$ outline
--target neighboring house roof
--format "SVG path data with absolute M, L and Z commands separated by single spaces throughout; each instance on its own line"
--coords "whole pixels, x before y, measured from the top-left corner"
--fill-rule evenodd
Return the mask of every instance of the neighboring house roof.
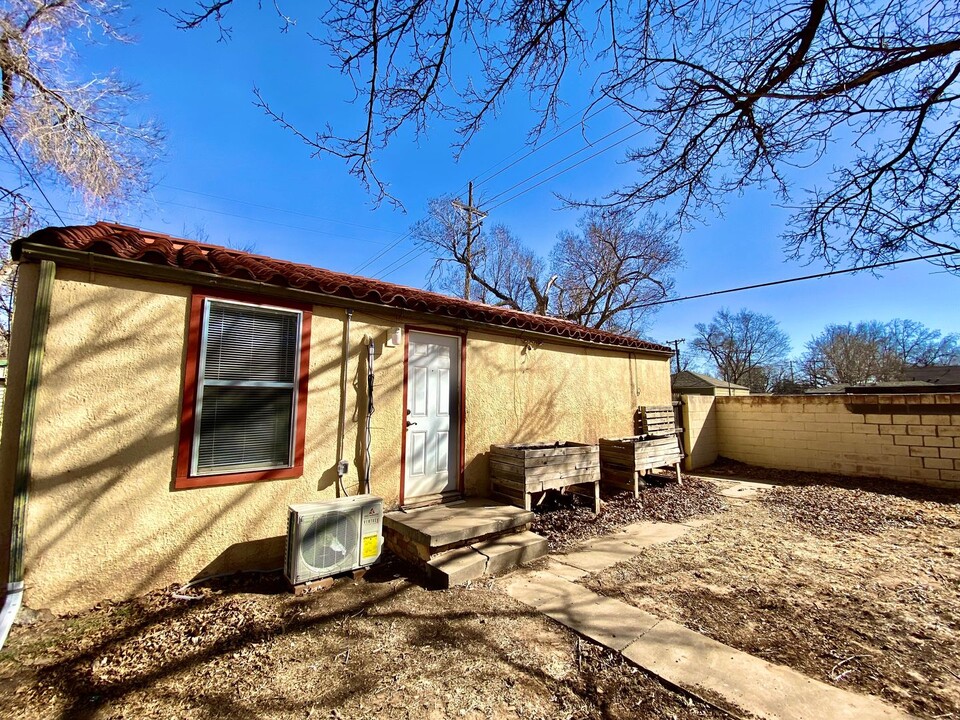
M 928 383 L 939 385 L 948 385 L 960 384 L 960 365 L 934 365 L 936 366 L 914 367 L 909 367 L 903 371 L 903 380 L 908 381 L 924 381 Z
M 355 300 L 439 316 L 446 319 L 472 321 L 491 325 L 626 348 L 673 354 L 668 347 L 639 339 L 581 326 L 567 321 L 461 299 L 423 290 L 262 256 L 209 244 L 169 236 L 111 223 L 100 222 L 90 226 L 48 227 L 16 242 L 13 249 L 14 258 L 19 258 L 22 243 L 33 243 L 100 255 L 256 282 L 349 300 Z
M 673 389 L 708 389 L 712 388 L 735 389 L 749 390 L 748 387 L 726 381 L 707 375 L 686 370 L 671 375 L 671 384 Z

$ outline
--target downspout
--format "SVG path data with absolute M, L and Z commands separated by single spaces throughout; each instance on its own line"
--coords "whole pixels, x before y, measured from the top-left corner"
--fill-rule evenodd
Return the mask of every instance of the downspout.
M 32 462 L 36 401 L 49 319 L 52 291 L 55 272 L 55 263 L 44 259 L 40 264 L 39 282 L 34 306 L 21 416 L 21 423 L 16 466 L 13 485 L 13 499 L 8 580 L 3 608 L 0 612 L 0 649 L 4 646 L 10 630 L 22 604 L 24 585 L 24 540 L 26 513 Z
M 341 372 L 341 388 L 339 430 L 337 441 L 337 476 L 340 496 L 348 496 L 344 485 L 343 478 L 348 472 L 349 464 L 343 457 L 343 452 L 345 440 L 348 372 L 351 320 L 353 309 L 346 309 Z

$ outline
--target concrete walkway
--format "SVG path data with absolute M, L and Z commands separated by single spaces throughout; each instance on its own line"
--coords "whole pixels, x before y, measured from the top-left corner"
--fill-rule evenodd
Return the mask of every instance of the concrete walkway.
M 595 573 L 640 554 L 645 547 L 675 539 L 708 520 L 695 520 L 684 523 L 637 523 L 613 535 L 593 539 L 569 554 L 549 556 L 546 569 L 516 573 L 503 579 L 506 593 L 584 636 L 622 654 L 626 658 L 669 683 L 721 705 L 727 705 L 753 715 L 774 720 L 888 720 L 913 718 L 876 698 L 846 691 L 813 679 L 784 666 L 772 664 L 612 598 L 601 596 L 573 582 L 587 574 Z M 755 494 L 746 492 L 733 497 Z

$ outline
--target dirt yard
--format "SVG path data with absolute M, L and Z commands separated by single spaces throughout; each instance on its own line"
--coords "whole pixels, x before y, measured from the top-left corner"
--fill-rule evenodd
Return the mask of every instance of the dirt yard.
M 169 587 L 133 601 L 106 605 L 66 618 L 39 617 L 32 625 L 15 627 L 0 657 L 0 717 L 21 718 L 471 718 L 625 718 L 722 718 L 720 711 L 667 689 L 615 655 L 573 635 L 503 594 L 494 580 L 448 591 L 427 591 L 396 561 L 387 561 L 358 583 L 341 579 L 331 590 L 297 598 L 288 593 L 279 576 L 246 576 L 188 590 L 200 599 L 177 600 Z M 891 484 L 756 469 L 729 463 L 713 467 L 720 478 L 735 475 L 784 484 L 748 502 L 718 497 L 715 484 L 687 478 L 683 485 L 648 488 L 638 502 L 627 494 L 608 496 L 599 519 L 573 499 L 552 499 L 536 518 L 536 529 L 549 535 L 554 551 L 641 519 L 678 520 L 705 514 L 713 520 L 680 539 L 583 581 L 591 588 L 683 624 L 733 646 L 851 690 L 874 693 L 923 718 L 960 718 L 960 506 L 957 496 Z
M 955 494 L 877 481 L 859 481 L 828 476 L 772 471 L 728 463 L 714 466 L 720 477 L 732 475 L 786 484 L 745 503 L 731 501 L 734 506 L 711 523 L 670 544 L 653 548 L 634 560 L 587 579 L 585 586 L 680 623 L 729 645 L 847 689 L 875 694 L 923 718 L 960 718 L 960 498 Z
M 717 493 L 716 484 L 688 477 L 682 485 L 675 484 L 672 473 L 669 477 L 658 475 L 648 476 L 652 485 L 645 488 L 637 500 L 629 491 L 602 494 L 602 513 L 594 516 L 592 501 L 575 494 L 550 493 L 543 504 L 535 508 L 536 515 L 531 530 L 548 538 L 550 552 L 563 552 L 590 538 L 612 533 L 627 525 L 643 521 L 678 522 L 691 518 L 712 515 L 726 508 L 725 502 Z
M 235 580 L 199 590 L 202 600 L 174 600 L 168 588 L 131 602 L 107 605 L 73 617 L 42 620 L 29 627 L 15 627 L 0 658 L 0 716 L 10 718 L 363 718 L 406 719 L 486 718 L 583 719 L 616 718 L 721 718 L 725 715 L 664 687 L 612 654 L 575 636 L 498 591 L 492 581 L 449 591 L 428 591 L 398 574 L 403 567 L 387 562 L 358 583 L 345 579 L 326 592 L 294 598 L 276 576 Z

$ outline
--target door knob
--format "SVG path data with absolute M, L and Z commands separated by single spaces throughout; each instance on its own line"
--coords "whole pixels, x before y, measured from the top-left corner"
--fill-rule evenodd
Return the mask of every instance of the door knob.
M 409 421 L 406 421 L 406 426 L 409 427 L 417 424 L 416 422 L 407 420 Z

